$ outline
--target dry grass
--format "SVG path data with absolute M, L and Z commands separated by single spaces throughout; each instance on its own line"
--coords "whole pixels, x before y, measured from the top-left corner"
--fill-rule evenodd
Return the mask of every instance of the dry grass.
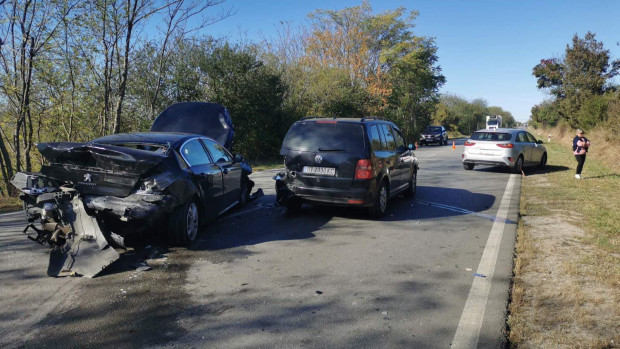
M 552 133 L 552 143 L 546 144 L 549 154 L 549 165 L 547 171 L 525 177 L 523 181 L 515 265 L 515 272 L 509 318 L 510 340 L 513 347 L 526 348 L 595 348 L 620 347 L 620 228 L 620 176 L 618 167 L 620 160 L 613 160 L 620 152 L 620 147 L 607 141 L 597 143 L 595 134 L 587 135 L 594 141 L 582 174 L 586 180 L 577 180 L 573 178 L 576 162 L 570 149 L 573 131 L 564 129 L 537 131 L 539 138 L 547 139 L 546 135 Z M 608 147 L 601 150 L 603 143 Z
M 16 197 L 0 197 L 0 213 L 16 211 L 22 209 L 22 202 Z

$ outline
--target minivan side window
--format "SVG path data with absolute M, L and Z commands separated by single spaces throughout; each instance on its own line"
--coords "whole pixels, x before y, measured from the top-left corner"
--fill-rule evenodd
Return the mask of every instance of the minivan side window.
M 385 124 L 382 124 L 381 127 L 386 143 L 386 149 L 392 151 L 396 149 L 396 142 L 394 137 L 391 131 L 391 127 Z
M 405 141 L 403 135 L 396 129 L 392 128 L 393 133 L 395 137 L 397 149 L 401 147 L 405 147 Z
M 369 135 L 371 146 L 371 148 L 375 151 L 381 151 L 383 148 L 379 131 L 378 125 L 371 125 L 369 128 Z

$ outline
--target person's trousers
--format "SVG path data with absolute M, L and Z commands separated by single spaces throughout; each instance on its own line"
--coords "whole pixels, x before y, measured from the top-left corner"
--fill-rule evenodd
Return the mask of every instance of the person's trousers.
M 576 174 L 581 174 L 586 158 L 586 154 L 582 154 L 584 155 L 575 155 L 575 157 L 578 163 L 576 170 Z

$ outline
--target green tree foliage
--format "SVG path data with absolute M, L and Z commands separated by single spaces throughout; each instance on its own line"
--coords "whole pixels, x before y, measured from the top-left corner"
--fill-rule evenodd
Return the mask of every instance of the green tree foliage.
M 477 129 L 484 128 L 486 124 L 486 115 L 501 115 L 503 120 L 503 127 L 513 127 L 516 123 L 511 113 L 498 106 L 489 106 L 486 100 L 480 98 L 469 101 L 459 96 L 448 94 L 444 94 L 440 96 L 439 104 L 432 114 L 432 121 L 434 124 L 441 125 L 452 131 L 456 131 L 462 134 L 470 134 Z
M 533 68 L 533 74 L 537 79 L 537 86 L 541 89 L 547 89 L 554 98 L 552 106 L 548 104 L 537 106 L 532 110 L 532 117 L 534 122 L 540 124 L 554 125 L 560 122 L 565 122 L 573 127 L 589 128 L 603 122 L 607 117 L 608 103 L 614 99 L 613 91 L 615 87 L 611 85 L 612 78 L 617 75 L 620 68 L 620 60 L 611 61 L 609 50 L 604 49 L 603 43 L 596 40 L 595 34 L 588 32 L 582 39 L 575 33 L 571 45 L 567 45 L 564 58 L 544 59 Z
M 252 159 L 259 159 L 272 157 L 279 152 L 280 145 L 290 123 L 282 113 L 283 97 L 286 88 L 278 73 L 257 58 L 257 49 L 251 46 L 232 46 L 225 44 L 214 49 L 199 66 L 204 78 L 205 93 L 208 100 L 226 105 L 231 113 L 237 134 L 235 138 L 234 150 L 248 156 Z

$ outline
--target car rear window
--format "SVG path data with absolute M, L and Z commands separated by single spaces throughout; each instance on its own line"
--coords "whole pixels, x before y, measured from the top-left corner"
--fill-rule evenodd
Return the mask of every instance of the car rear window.
M 364 138 L 363 125 L 357 124 L 338 122 L 328 123 L 315 122 L 307 123 L 302 122 L 293 125 L 287 134 L 282 145 L 282 150 L 313 151 L 348 151 L 364 149 Z
M 512 138 L 510 133 L 485 132 L 476 132 L 469 138 L 473 140 L 488 141 L 508 141 Z

